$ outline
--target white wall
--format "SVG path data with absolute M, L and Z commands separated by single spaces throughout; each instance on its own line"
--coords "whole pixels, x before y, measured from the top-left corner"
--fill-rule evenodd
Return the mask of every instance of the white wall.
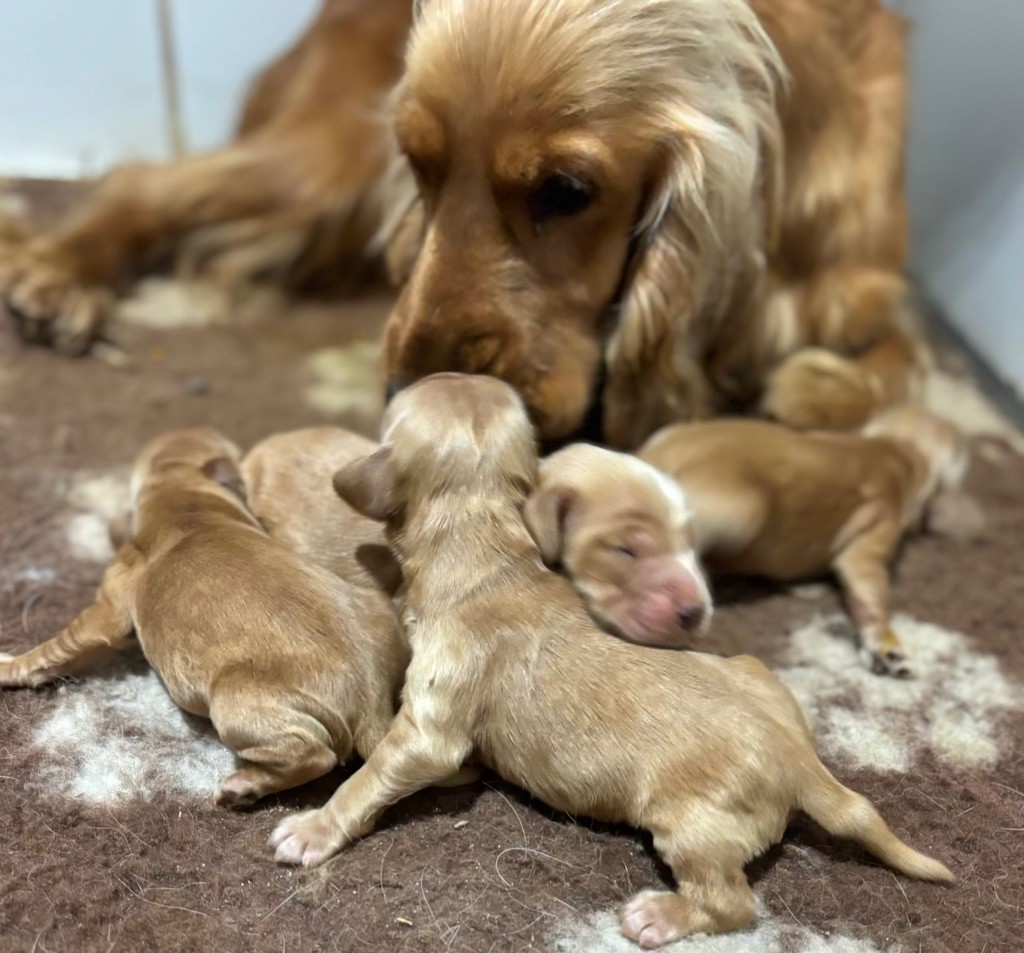
M 256 72 L 291 44 L 319 6 L 318 0 L 173 0 L 174 29 L 178 45 L 183 105 L 189 146 L 194 149 L 206 149 L 225 141 L 234 129 L 245 86 Z
M 169 157 L 171 148 L 160 54 L 160 35 L 157 0 L 0 0 L 0 174 L 69 177 L 95 174 L 124 159 Z M 186 140 L 191 148 L 207 148 L 225 140 L 232 130 L 244 87 L 251 74 L 297 36 L 318 5 L 317 0 L 171 0 L 171 13 L 180 77 L 179 87 Z
M 904 0 L 892 3 L 911 18 L 911 113 L 908 178 L 912 225 L 912 268 L 960 332 L 1007 382 L 1024 395 L 1024 54 L 1024 0 Z
M 101 0 L 91 3 L 74 0 L 3 0 L 0 24 L 0 168 L 4 174 L 71 176 L 97 171 L 122 158 L 163 155 L 166 150 L 158 52 L 158 35 L 153 0 Z

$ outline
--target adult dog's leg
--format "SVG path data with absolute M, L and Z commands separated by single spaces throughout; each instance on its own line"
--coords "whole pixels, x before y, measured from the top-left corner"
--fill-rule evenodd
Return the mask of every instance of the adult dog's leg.
M 905 23 L 882 6 L 807 4 L 807 23 L 822 15 L 812 42 L 807 36 L 787 50 L 787 60 L 793 65 L 796 87 L 791 109 L 804 120 L 791 127 L 818 131 L 787 141 L 789 177 L 779 248 L 770 265 L 775 289 L 767 298 L 757 342 L 769 342 L 767 373 L 763 378 L 762 409 L 787 424 L 801 428 L 853 429 L 862 425 L 876 410 L 914 396 L 928 366 L 927 350 L 914 322 L 902 273 L 906 254 L 907 222 L 903 177 L 906 112 Z M 838 58 L 847 65 L 841 72 L 827 65 Z M 827 97 L 821 91 L 821 84 L 833 83 Z
M 857 429 L 882 408 L 914 398 L 920 390 L 929 361 L 927 351 L 916 329 L 904 280 L 892 271 L 868 267 L 846 266 L 828 270 L 800 289 L 787 288 L 770 297 L 766 314 L 791 312 L 791 321 L 806 346 L 785 357 L 769 376 L 762 404 L 764 412 L 788 425 L 802 429 Z
M 377 196 L 367 195 L 386 162 L 386 134 L 380 115 L 386 96 L 401 72 L 401 51 L 412 15 L 409 0 L 325 0 L 321 12 L 305 35 L 257 81 L 247 104 L 239 140 L 226 148 L 165 165 L 125 166 L 110 173 L 72 214 L 53 231 L 34 238 L 0 264 L 0 289 L 23 336 L 72 355 L 84 352 L 101 332 L 118 290 L 159 261 L 177 258 L 183 240 L 192 239 L 191 262 L 223 259 L 214 274 L 233 278 L 319 266 L 335 272 L 344 267 L 350 248 L 360 253 L 376 227 Z
M 289 137 L 248 139 L 220 151 L 165 165 L 124 166 L 108 175 L 70 218 L 54 231 L 35 237 L 13 258 L 7 278 L 6 301 L 26 340 L 49 343 L 66 355 L 83 353 L 98 334 L 110 312 L 116 291 L 168 253 L 187 234 L 221 223 L 262 216 L 296 202 L 294 196 L 309 186 L 303 160 L 306 137 L 294 132 Z

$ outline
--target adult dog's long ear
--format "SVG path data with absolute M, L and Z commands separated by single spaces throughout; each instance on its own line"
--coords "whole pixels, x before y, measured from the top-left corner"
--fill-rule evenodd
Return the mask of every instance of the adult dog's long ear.
M 351 462 L 335 473 L 333 483 L 336 493 L 355 510 L 368 518 L 383 522 L 388 520 L 398 509 L 394 483 L 388 467 L 393 448 L 389 445 L 385 445 L 371 455 Z
M 703 369 L 712 346 L 734 333 L 756 336 L 740 325 L 756 305 L 765 266 L 765 251 L 774 241 L 782 183 L 782 133 L 776 103 L 776 91 L 784 83 L 781 59 L 748 6 L 729 5 L 730 14 L 707 25 L 719 35 L 698 41 L 702 48 L 715 50 L 718 58 L 704 61 L 698 53 L 681 59 L 690 69 L 679 69 L 675 86 L 661 88 L 657 97 L 653 137 L 665 151 L 654 173 L 649 201 L 637 227 L 634 255 L 624 275 L 617 324 L 606 350 L 606 388 L 603 396 L 605 439 L 618 448 L 633 449 L 659 425 L 711 412 L 712 389 Z
M 557 566 L 562 559 L 564 547 L 566 524 L 575 501 L 574 494 L 568 489 L 556 486 L 536 490 L 528 499 L 524 508 L 524 521 L 540 552 L 543 560 L 548 566 Z
M 423 204 L 411 166 L 405 156 L 399 151 L 397 143 L 392 143 L 392 154 L 385 172 L 376 183 L 372 200 L 376 206 L 380 225 L 370 244 L 369 253 L 383 256 L 389 280 L 397 286 L 403 284 L 411 274 L 423 244 L 425 227 L 425 216 Z M 392 110 L 398 95 L 397 90 L 392 96 Z

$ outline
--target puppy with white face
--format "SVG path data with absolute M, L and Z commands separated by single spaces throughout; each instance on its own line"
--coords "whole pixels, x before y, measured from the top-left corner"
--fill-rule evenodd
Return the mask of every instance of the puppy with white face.
M 707 632 L 713 610 L 708 585 L 693 545 L 690 510 L 682 489 L 658 470 L 635 457 L 586 444 L 574 444 L 548 457 L 541 463 L 539 484 L 524 508 L 525 522 L 547 565 L 563 567 L 593 618 L 608 631 L 639 643 L 663 647 L 684 647 Z

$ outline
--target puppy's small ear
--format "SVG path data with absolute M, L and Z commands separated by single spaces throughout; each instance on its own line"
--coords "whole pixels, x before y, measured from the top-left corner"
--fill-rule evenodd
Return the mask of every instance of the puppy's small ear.
M 928 532 L 959 541 L 969 541 L 977 539 L 984 534 L 987 521 L 982 509 L 975 499 L 964 492 L 956 489 L 943 489 L 936 494 L 928 505 L 925 514 L 925 527 Z
M 394 484 L 389 471 L 389 462 L 393 447 L 385 445 L 369 456 L 351 462 L 335 473 L 333 480 L 334 491 L 355 510 L 368 518 L 383 522 L 388 520 L 397 510 Z
M 126 543 L 130 541 L 132 537 L 132 515 L 130 511 L 126 511 L 108 522 L 108 534 L 112 547 L 116 550 Z
M 227 457 L 219 457 L 209 461 L 201 468 L 204 475 L 215 482 L 231 491 L 240 498 L 243 502 L 247 502 L 243 478 L 236 462 Z
M 560 487 L 549 487 L 536 490 L 528 499 L 524 508 L 524 518 L 527 528 L 539 548 L 543 561 L 549 566 L 555 566 L 561 561 L 564 550 L 566 524 L 571 510 L 575 502 L 575 496 L 570 490 Z

